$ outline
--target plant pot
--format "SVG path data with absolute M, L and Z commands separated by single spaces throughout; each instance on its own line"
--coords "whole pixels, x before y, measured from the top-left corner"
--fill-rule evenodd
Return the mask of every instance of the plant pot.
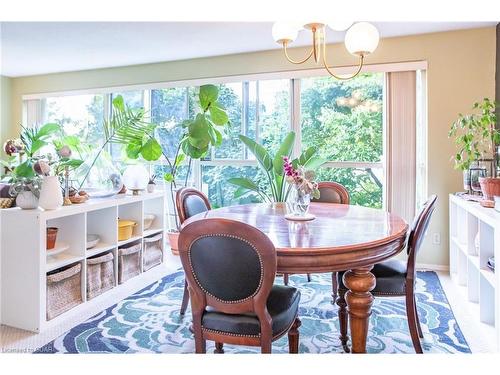
M 177 230 L 169 230 L 167 233 L 169 241 L 170 246 L 171 248 L 172 254 L 177 255 L 179 255 L 178 247 L 178 243 L 179 233 Z
M 28 190 L 24 191 L 19 192 L 16 198 L 16 206 L 21 208 L 22 209 L 34 209 L 38 207 L 39 199 L 34 195 L 32 191 Z
M 63 205 L 63 199 L 62 190 L 57 176 L 45 176 L 43 180 L 41 191 L 40 190 L 39 206 L 47 210 L 51 210 L 59 208 Z
M 46 232 L 46 249 L 49 250 L 54 248 L 55 246 L 58 230 L 58 228 L 54 227 L 47 227 Z
M 494 177 L 481 177 L 480 176 L 479 181 L 484 199 L 489 200 L 493 200 L 495 195 L 496 196 L 500 196 L 500 178 Z

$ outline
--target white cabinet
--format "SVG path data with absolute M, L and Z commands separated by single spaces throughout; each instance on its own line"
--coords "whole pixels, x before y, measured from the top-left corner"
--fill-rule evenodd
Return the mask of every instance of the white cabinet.
M 450 275 L 457 284 L 466 288 L 466 293 L 468 301 L 479 305 L 479 313 L 478 320 L 495 330 L 497 349 L 500 349 L 500 282 L 499 271 L 493 272 L 487 265 L 488 259 L 494 255 L 497 262 L 500 258 L 500 213 L 491 208 L 482 208 L 479 203 L 467 201 L 451 194 L 449 199 L 450 209 Z
M 127 195 L 104 199 L 91 199 L 85 203 L 62 207 L 53 211 L 35 210 L 22 210 L 18 208 L 2 210 L 1 247 L 1 323 L 18 328 L 38 332 L 66 317 L 64 313 L 49 321 L 46 317 L 46 281 L 48 273 L 69 265 L 81 263 L 82 305 L 94 303 L 94 299 L 87 301 L 86 294 L 86 260 L 91 257 L 111 251 L 115 260 L 115 288 L 126 287 L 126 283 L 119 286 L 117 281 L 118 257 L 118 249 L 121 245 L 134 242 L 142 242 L 144 237 L 164 232 L 165 202 L 163 191 L 136 196 Z M 117 218 L 137 221 L 132 238 L 125 241 L 118 241 Z M 56 248 L 68 248 L 61 253 L 48 255 L 46 248 L 46 227 L 58 227 Z M 86 234 L 94 234 L 99 236 L 100 242 L 91 249 L 86 249 Z M 144 214 L 155 214 L 155 219 L 148 230 L 143 229 Z M 106 292 L 98 297 L 105 298 Z

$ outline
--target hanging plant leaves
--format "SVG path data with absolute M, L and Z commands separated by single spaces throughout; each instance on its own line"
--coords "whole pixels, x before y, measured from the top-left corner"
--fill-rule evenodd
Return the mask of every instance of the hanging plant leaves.
M 210 117 L 213 123 L 216 125 L 222 126 L 228 123 L 229 119 L 227 114 L 224 109 L 219 102 L 215 102 L 209 107 Z
M 154 138 L 149 138 L 147 142 L 144 144 L 140 150 L 140 153 L 145 160 L 150 161 L 158 160 L 161 156 L 162 154 L 162 150 L 160 145 L 156 139 Z
M 26 161 L 17 166 L 14 170 L 14 174 L 16 177 L 33 178 L 35 175 L 33 168 L 32 160 L 30 159 Z
M 204 86 L 200 86 L 199 97 L 200 104 L 203 110 L 203 112 L 206 112 L 212 104 L 216 102 L 218 97 L 219 90 L 218 90 L 217 86 L 213 85 L 202 85 Z

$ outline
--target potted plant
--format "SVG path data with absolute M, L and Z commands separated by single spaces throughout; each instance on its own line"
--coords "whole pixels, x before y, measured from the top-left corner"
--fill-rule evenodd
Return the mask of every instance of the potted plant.
M 274 155 L 271 155 L 264 147 L 253 140 L 241 134 L 239 138 L 254 155 L 260 167 L 267 179 L 266 184 L 260 184 L 249 179 L 241 177 L 228 179 L 228 182 L 238 187 L 234 194 L 235 198 L 238 198 L 248 194 L 254 194 L 260 197 L 261 201 L 273 203 L 286 201 L 290 192 L 292 185 L 285 185 L 285 175 L 283 165 L 284 158 L 288 159 L 291 155 L 295 139 L 295 132 L 289 132 Z M 316 147 L 311 147 L 306 150 L 297 158 L 291 161 L 292 168 L 300 168 L 315 169 L 327 161 L 315 155 L 319 152 Z
M 71 152 L 68 146 L 61 144 L 57 150 L 57 155 L 53 157 L 52 153 L 42 154 L 39 152 L 45 147 L 50 145 L 50 140 L 62 132 L 59 125 L 54 123 L 48 123 L 40 127 L 34 126 L 29 128 L 21 126 L 22 129 L 19 140 L 10 140 L 6 142 L 4 149 L 10 158 L 7 163 L 3 163 L 7 170 L 10 177 L 11 188 L 10 193 L 15 196 L 17 205 L 22 208 L 34 208 L 38 207 L 40 197 L 45 202 L 47 194 L 43 193 L 44 189 L 44 185 L 49 186 L 60 186 L 58 181 L 45 184 L 40 176 L 48 175 L 53 165 L 54 176 L 57 176 L 69 168 L 77 168 L 83 161 L 71 158 Z
M 128 126 L 121 127 L 117 125 L 109 129 L 118 129 L 115 135 L 111 138 L 113 142 L 126 144 L 126 153 L 129 158 L 134 159 L 141 157 L 148 161 L 159 160 L 162 156 L 166 162 L 168 170 L 163 176 L 163 180 L 170 186 L 170 199 L 169 218 L 174 217 L 174 223 L 170 223 L 170 229 L 168 233 L 170 243 L 174 253 L 175 252 L 178 235 L 179 223 L 175 206 L 175 196 L 178 189 L 187 185 L 191 170 L 192 160 L 204 158 L 212 147 L 217 147 L 221 145 L 223 136 L 229 123 L 228 115 L 218 100 L 219 96 L 219 88 L 214 85 L 204 85 L 199 87 L 198 100 L 199 107 L 194 118 L 186 120 L 179 124 L 185 131 L 173 154 L 173 158 L 168 156 L 166 150 L 158 141 L 155 136 L 157 125 L 153 124 L 144 127 L 142 120 L 136 122 L 131 128 L 137 132 L 137 136 L 132 137 L 128 130 Z M 132 118 L 131 111 L 122 103 L 118 103 L 120 107 L 118 112 L 126 113 L 120 117 L 116 117 L 119 123 L 121 119 Z M 179 181 L 178 177 L 180 168 L 187 163 L 187 170 L 184 181 Z
M 494 195 L 500 195 L 500 178 L 496 178 L 497 170 L 497 148 L 500 143 L 500 132 L 496 127 L 495 103 L 486 98 L 480 103 L 474 103 L 473 109 L 481 112 L 465 115 L 459 114 L 459 118 L 453 123 L 449 132 L 449 137 L 454 137 L 458 150 L 454 157 L 455 163 L 455 168 L 462 170 L 464 173 L 464 187 L 471 183 L 469 169 L 483 160 L 492 159 L 493 164 L 492 168 L 491 176 L 483 177 L 479 177 L 479 181 L 484 199 L 488 200 L 492 200 Z
M 155 181 L 157 177 L 157 175 L 156 174 L 152 174 L 149 179 L 149 181 L 147 187 L 147 192 L 149 193 L 153 193 L 155 189 L 156 185 Z
M 22 209 L 34 209 L 38 207 L 39 200 L 41 187 L 41 179 L 36 177 L 32 178 L 16 177 L 11 182 L 9 193 L 11 196 L 16 198 L 16 206 Z

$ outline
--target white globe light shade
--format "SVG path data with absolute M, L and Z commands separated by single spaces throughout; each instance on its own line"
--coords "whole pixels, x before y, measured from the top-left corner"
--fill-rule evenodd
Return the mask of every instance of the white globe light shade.
M 353 23 L 353 21 L 351 20 L 339 18 L 338 19 L 334 19 L 327 22 L 327 24 L 332 30 L 337 31 L 343 31 L 348 29 Z
M 126 168 L 123 175 L 123 182 L 127 189 L 132 190 L 142 190 L 146 189 L 149 179 L 149 174 L 147 169 L 143 165 L 137 164 L 139 165 L 131 165 Z
M 360 22 L 351 26 L 347 32 L 345 36 L 345 45 L 347 49 L 351 54 L 358 55 L 365 55 L 373 52 L 377 48 L 379 41 L 379 33 L 375 26 L 367 22 Z
M 283 22 L 277 21 L 279 22 L 275 22 L 272 28 L 272 36 L 276 42 L 281 43 L 284 41 L 288 41 L 293 42 L 297 37 L 299 29 L 297 26 L 291 23 Z

